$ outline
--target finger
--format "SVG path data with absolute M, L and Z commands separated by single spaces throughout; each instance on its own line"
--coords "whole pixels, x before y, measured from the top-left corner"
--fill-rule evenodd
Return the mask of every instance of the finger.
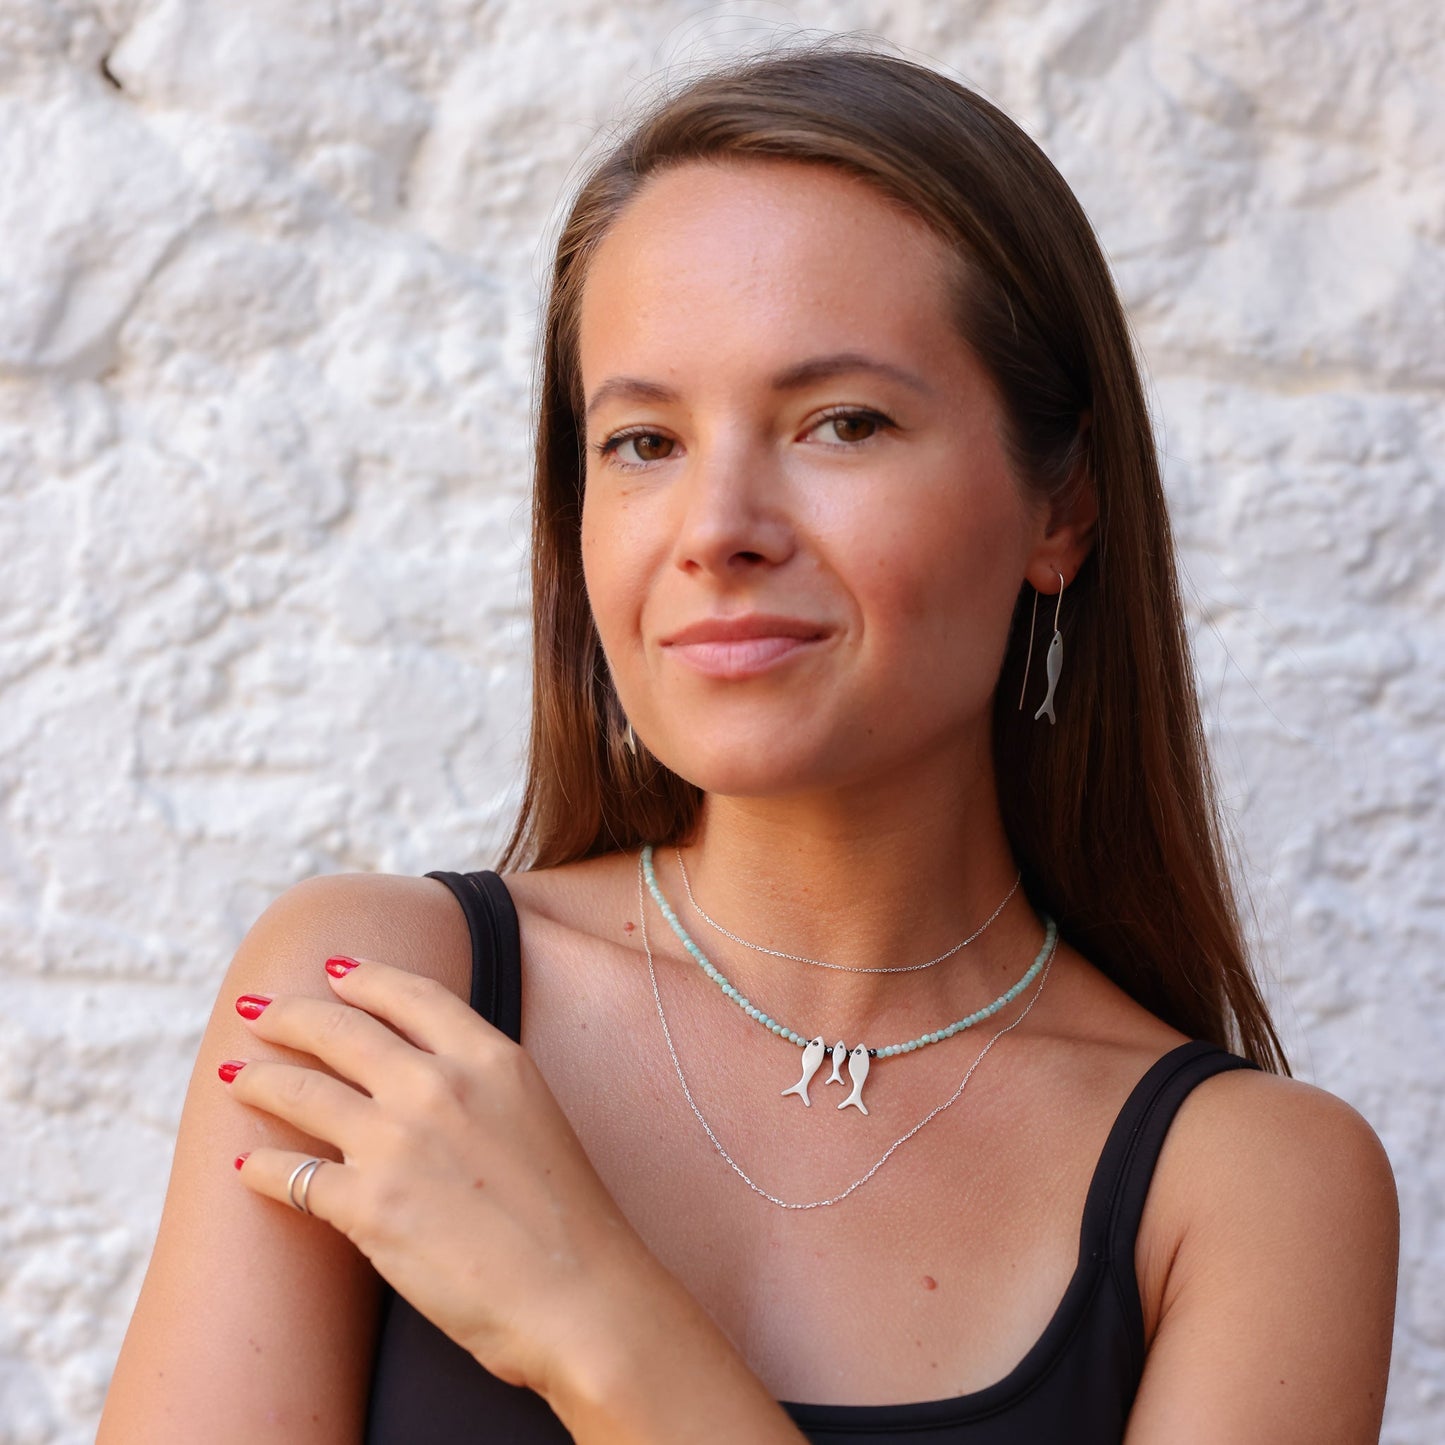
M 336 996 L 395 1027 L 419 1047 L 436 1054 L 456 1054 L 476 1047 L 489 1036 L 512 1047 L 512 1041 L 438 981 L 373 960 L 337 957 L 327 961 L 326 969 Z
M 355 1143 L 367 1127 L 369 1100 L 350 1085 L 314 1069 L 266 1060 L 255 1060 L 239 1064 L 235 1060 L 222 1065 L 219 1073 L 238 1102 L 264 1112 L 293 1125 L 311 1137 L 331 1143 L 345 1155 L 355 1154 Z
M 309 1054 L 343 1079 L 361 1086 L 368 1093 L 375 1096 L 383 1080 L 402 1073 L 419 1062 L 416 1048 L 366 1011 L 342 1001 L 294 994 L 273 997 L 261 1010 L 250 1010 L 251 1030 L 261 1039 Z
M 243 1183 L 254 1192 L 286 1206 L 336 1225 L 351 1183 L 352 1169 L 344 1163 L 322 1157 L 316 1168 L 297 1172 L 307 1161 L 318 1157 L 295 1151 L 262 1148 L 237 1158 L 235 1162 Z

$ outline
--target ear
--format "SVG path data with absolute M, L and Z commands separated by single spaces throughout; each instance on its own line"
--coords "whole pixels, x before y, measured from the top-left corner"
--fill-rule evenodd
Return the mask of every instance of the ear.
M 1039 530 L 1025 569 L 1025 578 L 1040 594 L 1053 595 L 1059 591 L 1061 575 L 1065 588 L 1073 581 L 1094 545 L 1098 518 L 1098 504 L 1091 463 L 1091 413 L 1084 411 L 1074 447 L 1076 455 L 1068 480 L 1040 511 Z

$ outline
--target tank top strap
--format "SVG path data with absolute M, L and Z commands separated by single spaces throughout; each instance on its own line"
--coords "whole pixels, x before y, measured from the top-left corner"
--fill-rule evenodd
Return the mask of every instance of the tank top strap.
M 521 1028 L 521 971 L 519 923 L 513 901 L 501 877 L 491 870 L 461 874 L 435 870 L 424 875 L 444 883 L 458 900 L 468 924 L 472 945 L 472 959 L 470 1007 L 519 1044 Z
M 1135 1243 L 1150 1185 L 1166 1135 L 1180 1106 L 1198 1084 L 1218 1073 L 1259 1066 L 1206 1040 L 1191 1040 L 1171 1050 L 1153 1064 L 1135 1086 L 1116 1119 L 1101 1154 L 1087 1195 L 1082 1224 L 1084 1255 L 1099 1260 L 1111 1274 L 1127 1319 L 1128 1333 L 1142 1356 L 1143 1322 L 1135 1264 Z

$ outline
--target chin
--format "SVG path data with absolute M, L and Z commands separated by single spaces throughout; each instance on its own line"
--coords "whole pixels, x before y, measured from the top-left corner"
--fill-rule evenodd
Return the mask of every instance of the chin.
M 832 770 L 821 765 L 820 755 L 794 747 L 779 747 L 776 740 L 730 740 L 712 747 L 698 747 L 695 740 L 686 748 L 668 748 L 656 754 L 666 767 L 710 795 L 758 798 L 789 796 L 825 787 Z

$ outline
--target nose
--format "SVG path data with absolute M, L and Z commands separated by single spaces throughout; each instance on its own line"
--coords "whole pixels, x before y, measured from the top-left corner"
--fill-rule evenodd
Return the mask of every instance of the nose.
M 678 512 L 673 553 L 673 563 L 683 571 L 708 573 L 723 579 L 786 561 L 796 548 L 796 534 L 788 511 L 785 480 L 776 458 L 770 456 L 766 447 L 737 437 L 704 444 L 696 439 L 674 495 Z

